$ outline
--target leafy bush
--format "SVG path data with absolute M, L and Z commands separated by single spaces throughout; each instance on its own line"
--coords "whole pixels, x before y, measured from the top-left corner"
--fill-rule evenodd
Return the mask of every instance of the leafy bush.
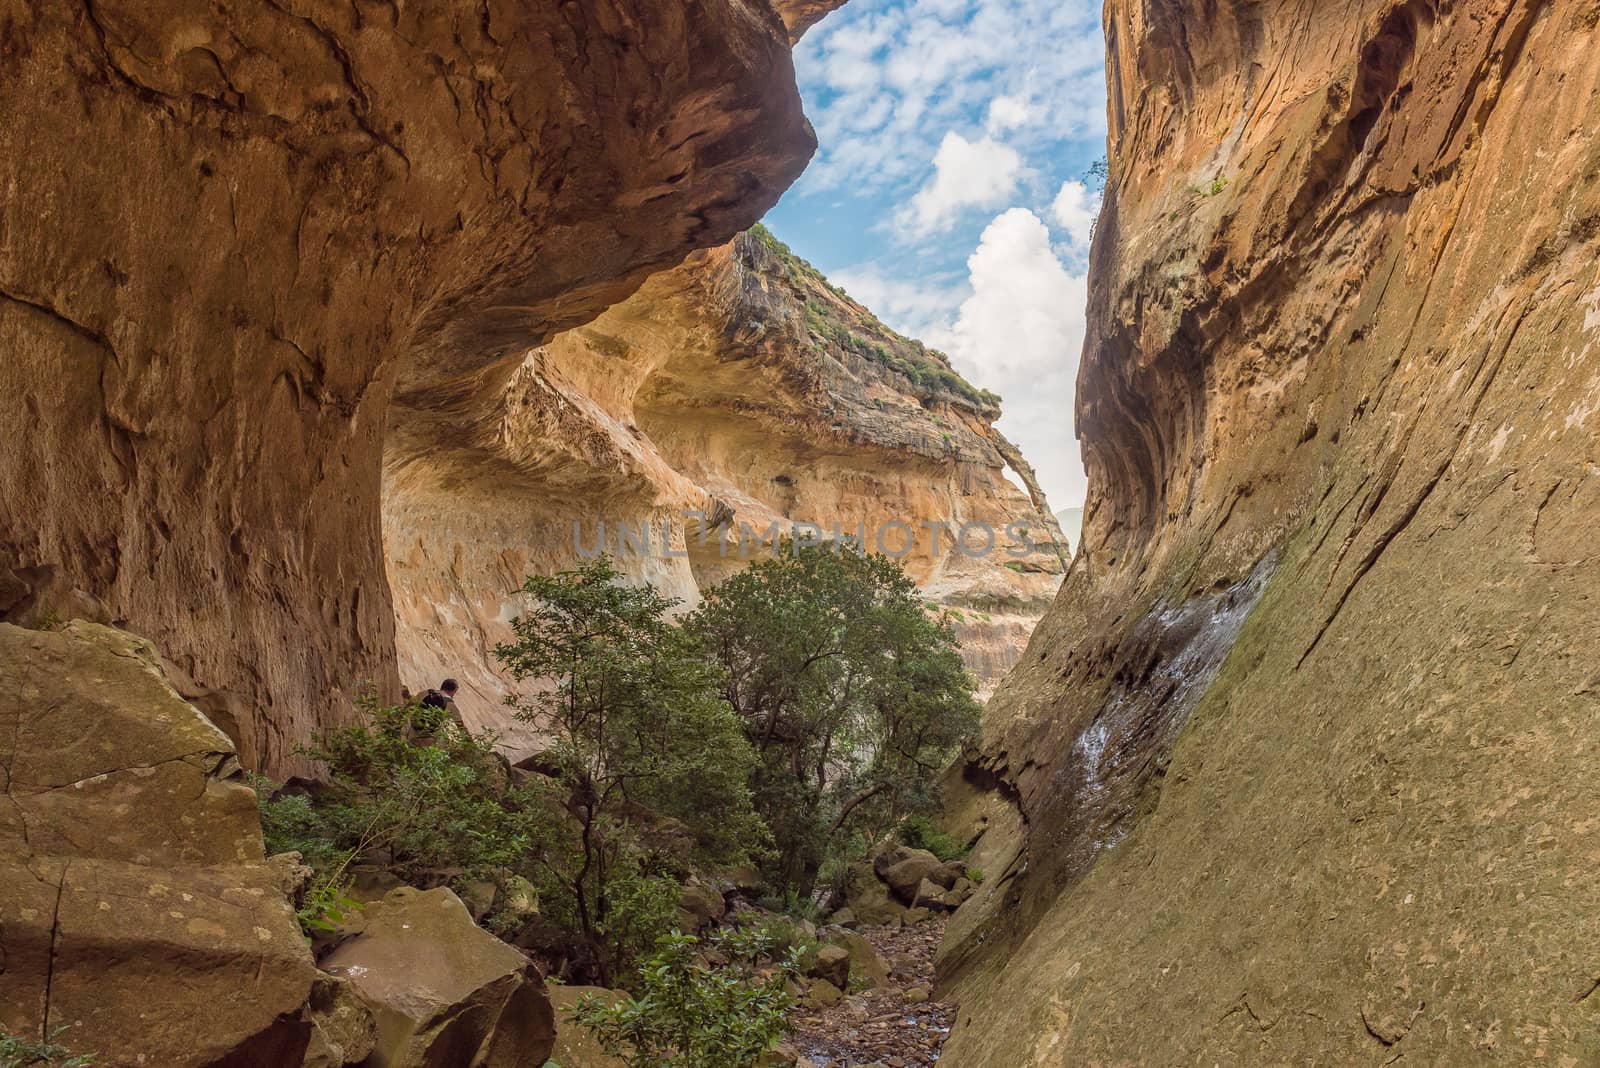
M 675 931 L 659 940 L 657 952 L 641 965 L 638 993 L 610 1007 L 591 995 L 581 998 L 571 1015 L 572 1021 L 590 1029 L 609 1054 L 623 1058 L 631 1068 L 750 1068 L 788 1033 L 794 1002 L 787 985 L 798 973 L 798 959 L 793 950 L 763 977 L 755 966 L 772 948 L 765 935 L 755 932 L 724 932 L 711 938 L 711 947 L 730 963 L 720 967 L 701 962 L 698 940 Z
M 915 587 L 896 561 L 842 547 L 789 547 L 714 586 L 683 625 L 703 655 L 715 659 L 725 677 L 724 698 L 736 712 L 757 758 L 751 788 L 772 832 L 776 851 L 765 866 L 766 883 L 782 899 L 813 899 L 820 871 L 834 858 L 882 836 L 908 813 L 933 811 L 938 802 L 933 782 L 977 727 L 978 706 L 948 623 L 928 616 Z
M 939 830 L 926 815 L 915 814 L 905 818 L 898 827 L 897 834 L 901 843 L 909 847 L 926 850 L 942 861 L 947 861 L 963 859 L 968 851 L 964 844 L 954 837 Z
M 575 830 L 569 850 L 546 859 L 548 874 L 569 894 L 574 925 L 595 951 L 601 985 L 620 972 L 643 935 L 655 936 L 666 891 L 654 879 L 638 827 L 637 810 L 678 820 L 690 830 L 702 862 L 730 866 L 745 862 L 765 845 L 765 828 L 753 808 L 748 781 L 755 760 L 739 720 L 718 696 L 719 674 L 714 663 L 700 656 L 666 615 L 677 604 L 650 585 L 623 586 L 608 556 L 551 577 L 529 577 L 524 587 L 538 606 L 511 622 L 516 641 L 500 645 L 495 652 L 516 679 L 553 680 L 554 687 L 511 701 L 518 716 L 554 739 L 545 756 L 567 799 Z M 625 921 L 618 913 L 622 900 L 637 900 L 639 912 Z M 633 898 L 618 894 L 617 879 L 628 880 Z
M 5 1033 L 0 1033 L 0 1068 L 89 1068 L 95 1063 L 93 1054 L 75 1054 L 55 1041 L 67 1030 L 63 1028 L 54 1032 L 48 1041 L 36 1041 Z

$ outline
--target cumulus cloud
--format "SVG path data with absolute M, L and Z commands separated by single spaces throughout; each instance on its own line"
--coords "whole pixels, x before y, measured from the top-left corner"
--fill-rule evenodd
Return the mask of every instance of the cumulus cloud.
M 991 101 L 988 110 L 985 128 L 991 135 L 1026 126 L 1038 118 L 1038 113 L 1027 98 L 1019 96 L 1002 95 Z
M 912 198 L 898 217 L 900 224 L 914 235 L 923 235 L 948 228 L 964 209 L 984 207 L 991 208 L 1004 203 L 1016 192 L 1023 159 L 1015 150 L 988 137 L 973 142 L 952 131 L 946 134 L 934 157 L 934 175 Z
M 830 279 L 883 321 L 909 337 L 926 338 L 948 328 L 952 309 L 957 308 L 969 290 L 962 280 L 949 280 L 947 285 L 922 277 L 911 279 L 893 276 L 871 263 L 829 273 Z
M 924 180 L 943 131 L 985 125 L 989 133 L 1015 132 L 1007 143 L 1025 155 L 1041 144 L 1103 136 L 1105 128 L 1103 53 L 1099 3 L 1094 0 L 885 0 L 879 3 L 847 4 L 803 38 L 795 53 L 802 91 L 822 147 L 800 188 L 866 190 L 914 187 Z
M 1073 252 L 1086 255 L 1090 245 L 1095 220 L 1100 210 L 1102 196 L 1097 192 L 1091 193 L 1083 182 L 1069 179 L 1062 186 L 1052 202 L 1050 210 L 1051 216 L 1064 233 L 1066 243 Z
M 963 376 L 1002 395 L 1004 413 L 999 425 L 1036 467 L 1054 509 L 1082 503 L 1086 482 L 1073 426 L 1075 383 L 1085 328 L 1086 276 L 1069 270 L 1052 248 L 1051 233 L 1043 220 L 1027 209 L 1013 208 L 990 222 L 968 262 L 970 291 L 950 326 L 930 331 L 928 341 L 947 352 Z

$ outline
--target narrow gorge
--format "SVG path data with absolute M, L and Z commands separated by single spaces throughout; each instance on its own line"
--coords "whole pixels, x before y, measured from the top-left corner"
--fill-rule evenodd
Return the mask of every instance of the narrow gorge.
M 967 1068 L 1081 1064 L 1590 1064 L 1599 1059 L 1600 897 L 1591 874 L 1600 845 L 1591 799 L 1600 780 L 1595 747 L 1600 441 L 1600 227 L 1600 68 L 1594 3 L 1137 4 L 1107 3 L 1110 180 L 1096 235 L 1077 423 L 1091 482 L 1082 550 L 1022 661 L 987 707 L 982 748 L 966 766 L 964 808 L 992 827 L 977 851 L 996 878 L 960 914 L 942 953 L 944 981 L 962 1011 L 943 1060 Z
M 1106 0 L 1107 180 L 1089 257 L 1087 325 L 1072 417 L 1089 479 L 1080 537 L 1067 541 L 1032 464 L 997 426 L 1004 403 L 831 282 L 760 223 L 816 152 L 791 50 L 843 0 L 0 1 L 0 611 L 0 1032 L 97 1052 L 96 1066 L 536 1067 L 571 1042 L 571 997 L 550 998 L 535 923 L 491 934 L 490 907 L 541 911 L 530 884 L 437 864 L 409 886 L 352 846 L 316 909 L 306 868 L 262 838 L 263 772 L 307 805 L 330 790 L 307 748 L 328 728 L 365 727 L 360 696 L 388 705 L 453 675 L 466 726 L 500 731 L 490 793 L 503 798 L 560 762 L 504 699 L 534 692 L 496 654 L 538 602 L 521 584 L 586 563 L 605 539 L 629 588 L 652 584 L 683 612 L 802 522 L 826 540 L 894 527 L 916 615 L 948 626 L 985 702 L 980 732 L 942 779 L 943 818 L 911 825 L 928 850 L 881 836 L 833 876 L 876 901 L 891 932 L 941 912 L 936 984 L 904 1002 L 844 897 L 786 928 L 806 947 L 815 1021 L 863 1018 L 861 960 L 892 1022 L 932 998 L 928 1060 L 953 1068 L 1107 1065 L 1600 1064 L 1600 753 L 1600 273 L 1600 4 L 1593 0 Z M 682 862 L 668 908 L 698 930 L 765 912 L 746 867 L 712 874 Z M 674 842 L 697 830 L 630 799 L 627 820 Z M 981 554 L 935 547 L 966 524 L 994 532 Z M 347 866 L 378 884 L 345 904 Z

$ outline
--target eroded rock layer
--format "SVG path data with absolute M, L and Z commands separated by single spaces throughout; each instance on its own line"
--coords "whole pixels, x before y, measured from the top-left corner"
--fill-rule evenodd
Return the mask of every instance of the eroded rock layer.
M 1111 179 L 1096 239 L 1078 419 L 1092 486 L 1081 552 L 1021 663 L 989 704 L 982 754 L 965 769 L 961 811 L 988 830 L 974 857 L 990 877 L 953 923 L 942 966 L 962 1009 L 945 1057 L 962 1068 L 1112 1064 L 1590 1063 L 1600 1057 L 1600 906 L 1596 747 L 1600 485 L 1600 52 L 1600 9 L 1592 2 L 1131 3 L 1108 3 Z
M 898 554 L 935 607 L 950 612 L 972 669 L 991 685 L 1014 661 L 1060 580 L 1059 532 L 1024 458 L 993 428 L 997 402 L 958 377 L 940 355 L 890 331 L 761 229 L 649 280 L 635 295 L 585 326 L 562 334 L 483 387 L 490 404 L 418 414 L 395 425 L 387 451 L 385 520 L 403 676 L 414 688 L 451 675 L 463 683 L 462 711 L 477 724 L 506 726 L 500 705 L 508 685 L 496 672 L 492 646 L 508 637 L 523 576 L 571 566 L 604 544 L 623 570 L 693 604 L 700 590 L 764 550 L 769 529 L 811 522 Z M 1008 466 L 1033 494 L 1020 491 L 1005 475 Z M 937 548 L 929 524 L 946 524 Z M 622 523 L 635 543 L 619 544 Z M 955 534 L 969 524 L 963 552 Z M 636 541 L 648 522 L 649 548 Z
M 794 85 L 787 28 L 767 0 L 597 0 L 591 3 L 458 2 L 422 5 L 302 0 L 221 6 L 201 0 L 0 1 L 0 442 L 0 618 L 105 617 L 154 639 L 194 688 L 241 710 L 237 741 L 247 764 L 279 767 L 313 727 L 348 712 L 350 695 L 369 679 L 392 696 L 398 684 L 380 534 L 380 471 L 385 425 L 478 404 L 519 367 L 529 346 L 586 321 L 692 250 L 724 242 L 767 210 L 813 147 Z

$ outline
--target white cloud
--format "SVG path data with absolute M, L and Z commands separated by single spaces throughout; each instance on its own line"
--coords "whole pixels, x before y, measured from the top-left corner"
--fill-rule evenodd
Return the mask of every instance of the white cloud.
M 964 282 L 956 281 L 944 286 L 923 276 L 914 280 L 891 276 L 871 263 L 829 273 L 830 279 L 884 322 L 907 336 L 925 338 L 949 327 L 952 310 L 958 307 L 969 291 Z
M 996 134 L 1028 125 L 1038 118 L 1038 113 L 1027 97 L 1003 95 L 995 98 L 990 102 L 986 122 L 986 130 L 991 134 Z
M 973 142 L 952 131 L 946 134 L 934 158 L 935 174 L 912 198 L 898 218 L 899 223 L 913 234 L 922 235 L 948 228 L 964 209 L 978 207 L 992 208 L 1006 202 L 1016 191 L 1022 167 L 1022 157 L 1013 149 L 988 137 Z
M 1008 142 L 1024 156 L 1045 143 L 1099 137 L 1105 132 L 1104 46 L 1097 0 L 881 0 L 877 3 L 846 4 L 803 38 L 795 55 L 809 114 L 819 134 L 820 150 L 800 189 L 903 190 L 923 183 L 942 131 L 988 126 L 988 133 L 1015 132 Z M 867 117 L 864 108 L 884 98 L 891 106 Z
M 958 370 L 976 384 L 1001 393 L 1004 413 L 999 425 L 1037 469 L 1054 509 L 1080 504 L 1085 495 L 1085 478 L 1073 426 L 1075 386 L 1085 327 L 1086 277 L 1069 271 L 1052 249 L 1050 231 L 1039 217 L 1029 210 L 1014 207 L 992 220 L 968 262 L 971 295 L 963 301 L 953 324 L 930 332 L 927 341 L 949 353 Z
M 1066 241 L 1074 253 L 1086 254 L 1090 246 L 1095 220 L 1100 211 L 1102 196 L 1099 192 L 1091 193 L 1083 182 L 1074 180 L 1064 182 L 1052 203 L 1050 211 L 1053 219 L 1065 232 Z

